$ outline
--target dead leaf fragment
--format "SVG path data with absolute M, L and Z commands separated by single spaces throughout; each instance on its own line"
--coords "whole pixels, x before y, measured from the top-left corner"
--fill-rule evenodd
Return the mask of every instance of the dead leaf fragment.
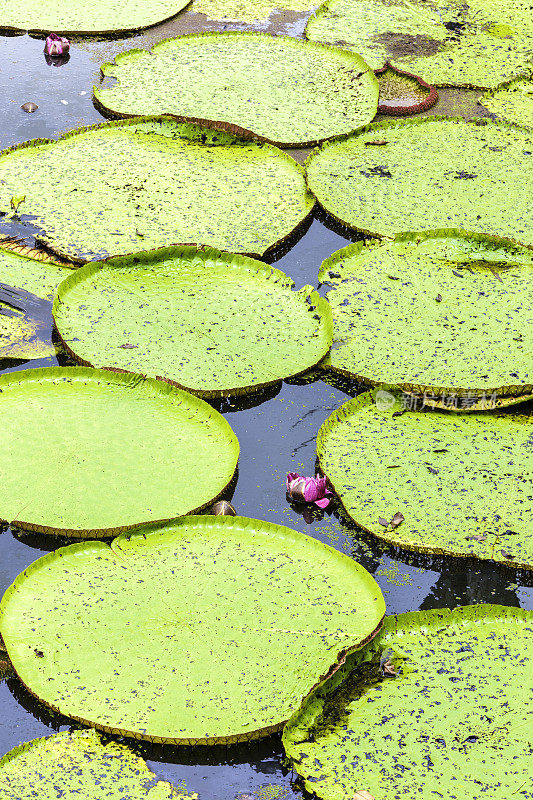
M 394 528 L 398 527 L 404 520 L 405 519 L 402 513 L 400 512 L 396 512 L 390 522 L 390 527 Z
M 369 141 L 365 142 L 365 146 L 383 146 L 389 143 L 388 142 L 387 140 L 371 140 L 373 141 Z
M 374 796 L 370 794 L 371 793 L 366 790 L 359 789 L 355 792 L 353 800 L 375 800 Z
M 395 667 L 389 659 L 383 663 L 382 669 L 385 676 L 392 677 L 397 677 L 397 673 Z
M 378 521 L 380 525 L 381 525 L 384 527 L 388 527 L 389 523 L 388 522 L 385 518 L 381 517 L 379 517 Z
M 125 343 L 119 346 L 119 347 L 123 349 L 133 349 L 138 347 L 139 346 L 131 343 Z
M 475 540 L 479 542 L 484 542 L 486 539 L 486 534 L 476 534 L 474 535 L 468 536 L 467 539 L 471 539 Z
M 442 302 L 442 295 L 440 294 L 438 294 L 435 299 L 437 303 L 438 302 Z
M 503 551 L 503 549 L 501 552 L 503 557 L 507 559 L 513 560 L 517 557 L 515 555 L 507 551 Z

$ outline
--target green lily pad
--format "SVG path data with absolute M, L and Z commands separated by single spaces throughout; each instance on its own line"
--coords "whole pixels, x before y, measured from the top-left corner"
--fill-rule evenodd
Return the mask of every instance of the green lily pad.
M 465 396 L 472 401 L 482 396 L 523 395 L 533 393 L 533 250 L 507 240 L 455 231 L 437 231 L 428 233 L 398 234 L 393 241 L 356 243 L 336 252 L 322 264 L 318 281 L 332 285 L 327 297 L 333 312 L 334 344 L 324 366 L 368 384 L 398 387 L 408 393 L 444 396 Z
M 533 133 L 517 127 L 480 120 L 468 123 L 462 118 L 427 117 L 372 124 L 360 132 L 325 144 L 308 158 L 306 164 L 309 187 L 325 210 L 344 224 L 372 235 L 389 236 L 408 230 L 421 231 L 454 228 L 515 239 L 527 245 L 533 244 L 533 206 L 524 185 L 524 176 L 530 173 L 533 162 Z
M 509 122 L 533 128 L 533 73 L 526 77 L 515 79 L 502 85 L 496 89 L 483 95 L 478 102 L 492 113 Z
M 307 11 L 315 8 L 320 4 L 320 0 L 193 0 L 191 11 L 204 14 L 211 19 L 238 22 L 266 22 L 273 12 L 277 12 L 281 10 L 299 12 Z
M 197 800 L 198 796 L 185 794 L 165 781 L 158 781 L 142 759 L 124 745 L 111 741 L 104 744 L 95 730 L 78 730 L 70 732 L 63 732 L 23 744 L 11 751 L 0 760 L 0 789 L 3 800 L 29 800 L 34 797 L 43 800 L 54 800 L 78 797 L 94 800 L 160 800 Z
M 0 237 L 0 358 L 29 359 L 43 358 L 55 355 L 56 349 L 50 339 L 51 301 L 57 285 L 72 271 L 47 254 L 5 237 Z
M 194 122 L 284 146 L 310 146 L 337 135 L 350 132 L 369 123 L 376 114 L 379 88 L 375 75 L 359 55 L 336 48 L 330 48 L 284 36 L 273 36 L 261 33 L 230 32 L 197 34 L 169 39 L 154 46 L 151 53 L 137 49 L 118 54 L 114 63 L 105 63 L 101 69 L 103 77 L 116 77 L 117 83 L 110 88 L 93 87 L 94 98 L 105 113 L 121 118 L 143 114 L 172 114 L 181 120 Z
M 202 516 L 182 518 L 173 524 L 146 527 L 117 537 L 110 545 L 99 542 L 82 543 L 55 551 L 32 563 L 8 589 L 0 605 L 0 631 L 18 676 L 35 696 L 63 714 L 109 732 L 176 744 L 227 743 L 257 738 L 280 729 L 314 685 L 325 678 L 349 652 L 372 638 L 380 628 L 385 608 L 381 590 L 366 570 L 348 557 L 310 537 L 284 527 L 242 517 Z
M 422 552 L 490 559 L 511 566 L 533 568 L 533 542 L 530 535 L 530 525 L 533 509 L 529 476 L 533 473 L 533 452 L 531 446 L 533 418 L 515 413 L 486 413 L 447 414 L 424 411 L 405 411 L 390 393 L 379 390 L 375 401 L 370 393 L 363 394 L 345 404 L 324 422 L 317 437 L 317 454 L 323 471 L 338 494 L 348 514 L 362 528 L 393 545 Z M 399 512 L 404 520 L 394 516 Z
M 48 0 L 44 4 L 38 0 L 27 0 L 23 3 L 18 3 L 14 0 L 3 0 L 0 30 L 28 31 L 46 33 L 57 31 L 63 34 L 110 34 L 138 30 L 155 25 L 174 16 L 189 4 L 189 0 L 124 0 L 118 5 L 112 0 L 100 0 L 96 3 L 88 4 L 82 0 L 70 0 L 66 3 L 61 0 Z
M 383 68 L 375 70 L 375 74 L 379 81 L 379 97 L 378 112 L 390 115 L 409 115 L 429 110 L 438 100 L 438 94 L 435 88 L 427 83 L 417 76 L 394 67 L 387 62 Z
M 531 737 L 533 710 L 530 687 L 533 664 L 531 637 L 533 613 L 497 605 L 474 606 L 417 612 L 387 617 L 381 633 L 365 649 L 349 657 L 346 666 L 316 692 L 284 729 L 283 742 L 287 753 L 308 791 L 325 800 L 339 800 L 358 796 L 392 800 L 409 798 L 453 800 L 481 800 L 487 796 L 531 798 L 530 769 L 533 748 Z M 387 661 L 395 674 L 387 678 L 384 668 Z
M 39 140 L 18 145 L 0 154 L 0 213 L 9 213 L 12 196 L 26 195 L 18 215 L 44 230 L 39 237 L 53 250 L 74 260 L 81 261 L 142 251 L 177 243 L 210 245 L 225 250 L 261 255 L 285 239 L 306 220 L 315 202 L 306 188 L 303 168 L 290 157 L 269 144 L 245 142 L 225 133 L 177 122 L 173 118 L 159 117 L 108 123 L 67 133 L 57 141 Z
M 0 445 L 3 455 L 0 467 L 0 518 L 18 527 L 42 532 L 87 537 L 108 536 L 144 522 L 171 519 L 206 506 L 221 493 L 232 479 L 238 458 L 238 442 L 229 425 L 221 415 L 203 401 L 168 384 L 134 375 L 79 367 L 35 369 L 0 376 L 0 406 L 2 417 Z
M 359 53 L 373 69 L 382 67 L 386 61 L 421 76 L 429 83 L 440 86 L 455 86 L 493 88 L 502 82 L 523 72 L 533 56 L 533 19 L 529 2 L 525 0 L 472 0 L 467 4 L 437 0 L 431 4 L 421 0 L 326 0 L 315 15 L 310 17 L 306 29 L 307 39 L 345 47 Z
M 249 258 L 189 247 L 164 249 L 134 257 L 129 256 L 108 260 L 102 267 L 92 264 L 75 271 L 59 288 L 54 305 L 55 324 L 64 343 L 78 361 L 89 366 L 112 367 L 162 378 L 204 396 L 220 396 L 260 388 L 305 371 L 318 362 L 328 351 L 332 340 L 331 308 L 309 285 L 294 293 L 294 283 L 283 272 Z

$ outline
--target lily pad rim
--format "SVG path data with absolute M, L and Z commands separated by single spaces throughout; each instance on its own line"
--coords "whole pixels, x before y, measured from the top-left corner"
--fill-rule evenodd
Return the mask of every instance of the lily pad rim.
M 459 116 L 431 115 L 423 117 L 405 117 L 393 120 L 385 120 L 372 123 L 350 134 L 344 134 L 321 144 L 311 152 L 304 162 L 305 177 L 308 188 L 322 211 L 342 226 L 348 229 L 365 235 L 374 239 L 390 239 L 385 234 L 358 227 L 346 221 L 323 206 L 311 188 L 308 170 L 310 163 L 322 152 L 328 148 L 364 134 L 381 130 L 388 130 L 409 125 L 421 125 L 431 122 L 445 122 L 483 127 L 488 127 L 492 126 L 516 130 L 528 134 L 532 134 L 532 129 L 501 120 L 497 121 L 490 120 L 486 117 L 476 118 L 469 120 Z M 533 246 L 517 241 L 523 246 L 533 250 Z
M 386 115 L 397 116 L 408 116 L 426 111 L 433 107 L 439 100 L 439 96 L 437 90 L 434 85 L 428 83 L 420 76 L 394 66 L 388 59 L 382 67 L 374 70 L 374 74 L 379 78 L 379 76 L 390 70 L 397 74 L 416 80 L 422 88 L 428 90 L 428 96 L 415 105 L 398 106 L 392 107 L 380 106 L 378 101 L 378 113 Z
M 478 98 L 477 103 L 483 108 L 491 114 L 497 116 L 500 121 L 505 122 L 510 125 L 514 125 L 517 127 L 521 127 L 529 131 L 533 130 L 533 125 L 529 126 L 513 122 L 502 115 L 492 111 L 487 107 L 483 101 L 486 98 L 491 98 L 499 91 L 504 90 L 512 84 L 516 82 L 529 79 L 533 85 L 533 67 L 527 69 L 521 74 L 513 77 L 502 82 L 492 89 L 484 89 L 482 95 Z
M 473 232 L 458 228 L 443 228 L 419 232 L 410 231 L 398 233 L 391 237 L 373 238 L 352 243 L 334 252 L 322 262 L 318 275 L 319 282 L 327 287 L 331 285 L 327 277 L 328 270 L 335 267 L 340 260 L 359 255 L 365 247 L 372 247 L 400 242 L 421 241 L 437 238 L 454 237 L 489 243 L 519 247 L 525 250 L 533 250 L 533 245 L 525 245 L 514 239 L 497 235 Z M 454 387 L 406 383 L 394 384 L 394 388 L 408 394 L 423 395 L 436 392 L 440 394 L 455 395 L 459 398 L 474 392 L 479 395 L 488 394 L 510 399 L 510 404 L 524 402 L 533 398 L 533 384 L 528 384 L 501 386 L 496 388 Z M 393 385 L 389 382 L 376 380 L 362 374 L 352 372 L 333 365 L 320 363 L 319 368 L 325 371 L 339 374 L 352 379 L 366 386 L 387 388 Z M 443 406 L 433 406 L 458 413 L 479 412 L 480 409 L 475 406 L 457 409 L 447 409 Z
M 351 416 L 361 408 L 375 403 L 371 392 L 364 392 L 348 401 L 332 413 L 322 424 L 317 434 L 316 445 L 317 458 L 320 469 L 335 493 L 347 517 L 365 532 L 395 547 L 414 552 L 445 557 L 472 559 L 476 564 L 481 560 L 473 553 L 466 553 L 462 551 L 455 551 L 451 547 L 444 550 L 439 547 L 429 547 L 422 545 L 415 545 L 396 536 L 393 530 L 389 531 L 385 528 L 373 530 L 361 524 L 353 514 L 349 513 L 342 501 L 342 497 L 337 491 L 333 482 L 324 469 L 322 462 L 324 440 L 331 429 Z M 533 563 L 524 562 L 517 559 L 504 559 L 496 561 L 490 558 L 489 563 L 517 569 L 524 569 L 533 570 Z M 446 414 L 441 410 L 430 409 L 432 410 L 416 413 L 441 414 Z M 533 417 L 523 417 L 531 423 L 533 432 Z M 481 412 L 489 417 L 492 412 Z
M 305 168 L 286 152 L 280 148 L 267 142 L 242 139 L 226 131 L 218 131 L 234 140 L 230 143 L 213 144 L 209 146 L 239 146 L 248 147 L 252 146 L 269 148 L 275 151 L 275 155 L 282 158 L 302 176 L 305 189 L 305 196 L 304 201 L 309 201 L 309 209 L 295 226 L 286 234 L 266 248 L 262 253 L 248 252 L 235 254 L 245 256 L 259 260 L 266 259 L 281 247 L 289 246 L 311 222 L 317 200 L 307 185 Z M 126 127 L 144 123 L 168 121 L 178 125 L 186 125 L 204 130 L 211 135 L 217 131 L 190 121 L 180 122 L 172 114 L 163 114 L 131 117 L 126 119 L 110 120 L 95 124 L 76 128 L 66 131 L 54 139 L 44 138 L 33 139 L 11 145 L 0 152 L 0 160 L 14 152 L 28 148 L 54 144 L 90 132 L 101 129 L 109 129 L 115 127 Z M 78 265 L 89 263 L 95 259 L 84 259 L 70 255 L 66 255 L 46 241 L 45 244 L 46 250 L 54 257 Z M 170 242 L 167 246 L 182 246 L 203 247 L 205 243 L 183 242 Z M 137 255 L 137 252 L 121 255 Z M 187 138 L 185 135 L 176 138 Z
M 236 462 L 233 474 L 228 482 L 217 495 L 197 508 L 190 511 L 188 515 L 199 512 L 208 507 L 222 497 L 233 483 L 238 470 L 239 442 L 227 420 L 205 401 L 191 393 L 170 385 L 163 381 L 147 377 L 137 373 L 106 369 L 98 369 L 81 366 L 58 367 L 54 366 L 25 369 L 0 375 L 0 392 L 13 385 L 27 381 L 38 383 L 42 380 L 58 378 L 66 379 L 70 376 L 86 377 L 92 380 L 103 380 L 111 383 L 126 384 L 137 378 L 136 383 L 144 383 L 161 395 L 171 395 L 176 391 L 194 407 L 204 411 L 209 410 L 208 418 L 216 418 L 218 414 L 224 422 L 217 420 L 219 425 L 225 430 L 234 452 Z M 46 535 L 69 537 L 74 539 L 87 540 L 109 538 L 149 524 L 169 524 L 182 517 L 170 518 L 151 522 L 141 521 L 133 524 L 100 529 L 80 529 L 60 528 L 19 520 L 7 520 L 0 517 L 0 524 Z
M 159 47 L 171 41 L 205 37 L 217 38 L 224 37 L 257 37 L 283 40 L 297 49 L 312 46 L 319 50 L 331 51 L 333 54 L 340 55 L 347 60 L 352 60 L 358 68 L 366 67 L 362 74 L 367 74 L 371 84 L 375 84 L 376 93 L 379 103 L 379 84 L 374 72 L 359 54 L 336 46 L 304 39 L 297 39 L 292 36 L 261 31 L 242 31 L 206 31 L 169 37 L 154 44 L 149 50 L 134 48 L 117 54 L 114 62 L 104 62 L 100 68 L 101 81 L 108 76 L 114 77 L 112 70 L 122 58 L 133 53 L 154 54 Z M 338 133 L 324 138 L 305 141 L 289 142 L 270 139 L 236 124 L 224 121 L 178 115 L 166 112 L 163 116 L 168 116 L 179 122 L 195 124 L 206 128 L 229 133 L 240 139 L 263 142 L 281 148 L 310 148 L 339 137 Z M 100 87 L 93 85 L 92 98 L 94 106 L 103 116 L 112 120 L 129 119 L 135 118 L 135 115 L 114 111 L 103 103 L 100 98 Z M 342 135 L 348 135 L 361 129 L 361 125 Z
M 36 261 L 40 263 L 47 263 L 67 269 L 73 269 L 75 264 L 57 256 L 56 255 L 28 244 L 21 238 L 4 234 L 0 234 L 0 253 L 5 252 L 16 255 L 27 260 Z
M 120 268 L 120 263 L 131 258 L 136 258 L 135 267 L 142 268 L 143 262 L 149 264 L 158 260 L 202 252 L 208 257 L 227 262 L 228 268 L 245 271 L 262 280 L 272 281 L 301 299 L 305 304 L 307 295 L 321 317 L 320 327 L 324 330 L 327 339 L 331 341 L 333 334 L 333 322 L 331 306 L 312 285 L 306 285 L 297 291 L 293 291 L 295 284 L 290 276 L 273 266 L 245 255 L 232 253 L 207 246 L 183 245 L 172 245 L 130 255 L 112 256 L 102 260 L 89 262 L 77 269 L 63 280 L 57 288 L 52 309 L 54 331 L 59 341 L 70 357 L 83 367 L 95 368 L 93 364 L 79 356 L 64 340 L 56 323 L 56 313 L 64 293 L 107 266 Z M 164 376 L 156 376 L 152 378 L 143 374 L 110 366 L 97 368 L 121 374 L 140 374 L 144 378 L 163 382 L 183 391 L 204 399 L 220 399 L 232 396 L 250 395 L 281 383 L 286 379 L 296 378 L 314 369 L 329 351 L 331 343 L 320 356 L 316 363 L 295 373 L 249 386 L 230 387 L 222 389 L 204 390 L 190 387 Z
M 102 37 L 116 39 L 156 27 L 172 20 L 184 11 L 192 2 L 192 0 L 185 0 L 184 3 L 176 12 L 171 15 L 145 25 L 135 27 L 115 28 L 110 30 L 98 31 L 91 30 L 89 31 L 60 29 L 60 35 L 67 36 L 74 40 L 87 37 L 95 38 Z M 5 33 L 17 35 L 22 35 L 27 34 L 35 38 L 46 39 L 50 32 L 48 29 L 44 30 L 40 28 L 24 28 L 9 26 L 3 26 L 0 22 L 0 36 Z
M 93 550 L 108 549 L 114 552 L 120 538 L 128 539 L 138 536 L 146 539 L 150 533 L 156 533 L 170 524 L 174 527 L 193 525 L 198 528 L 213 526 L 234 526 L 243 522 L 253 525 L 258 523 L 265 528 L 264 536 L 276 535 L 281 537 L 295 539 L 306 546 L 322 552 L 327 551 L 331 557 L 349 564 L 354 571 L 364 571 L 375 585 L 378 593 L 377 604 L 382 608 L 383 613 L 379 622 L 372 632 L 359 642 L 349 647 L 341 648 L 336 655 L 336 660 L 325 673 L 317 677 L 304 697 L 295 699 L 295 705 L 300 705 L 321 685 L 337 671 L 344 663 L 348 654 L 361 649 L 380 633 L 386 617 L 386 605 L 382 593 L 373 576 L 354 559 L 314 538 L 288 527 L 279 524 L 238 515 L 234 517 L 206 515 L 186 515 L 170 521 L 160 521 L 124 532 L 110 542 L 94 541 L 77 542 L 44 554 L 29 565 L 17 576 L 5 591 L 0 601 L 0 628 L 5 605 L 26 577 L 51 561 L 61 557 L 67 551 L 72 552 L 85 549 L 91 543 Z M 282 731 L 288 720 L 247 733 L 205 738 L 169 738 L 144 735 L 130 731 L 99 724 L 71 714 L 57 706 L 44 700 L 31 690 L 17 674 L 17 678 L 31 695 L 48 708 L 77 722 L 103 732 L 156 743 L 178 745 L 225 745 L 254 740 Z

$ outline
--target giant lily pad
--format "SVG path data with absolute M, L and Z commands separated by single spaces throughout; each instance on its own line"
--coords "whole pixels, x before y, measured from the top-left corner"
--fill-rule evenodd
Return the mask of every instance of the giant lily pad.
M 314 9 L 320 4 L 320 0 L 193 0 L 191 11 L 204 14 L 210 19 L 243 22 L 254 22 L 261 21 L 266 22 L 273 12 L 279 13 L 281 9 L 287 11 L 301 12 Z
M 306 189 L 303 169 L 290 157 L 269 144 L 244 142 L 225 132 L 218 132 L 160 117 L 109 123 L 70 132 L 56 141 L 35 141 L 16 146 L 0 155 L 0 214 L 9 212 L 12 197 L 25 198 L 17 211 L 21 219 L 43 229 L 40 238 L 62 254 L 81 261 L 144 250 L 175 243 L 209 244 L 232 252 L 261 254 L 282 241 L 306 219 L 315 203 Z
M 321 427 L 317 440 L 317 452 L 321 467 L 340 497 L 347 512 L 362 528 L 394 545 L 423 552 L 492 559 L 513 566 L 533 567 L 533 542 L 529 533 L 533 509 L 530 476 L 533 472 L 533 451 L 531 447 L 533 417 L 507 413 L 447 414 L 423 411 L 403 411 L 390 393 L 382 392 L 375 403 L 370 393 L 362 394 L 333 413 Z
M 178 791 L 169 783 L 157 780 L 144 761 L 127 747 L 112 741 L 104 744 L 94 730 L 63 732 L 23 744 L 11 751 L 0 760 L 0 787 L 3 800 L 57 800 L 69 798 L 90 798 L 94 800 L 153 800 L 195 800 L 198 795 L 187 795 Z
M 55 355 L 56 349 L 50 340 L 51 328 L 51 301 L 58 284 L 71 272 L 69 268 L 45 253 L 26 246 L 19 242 L 0 237 L 0 358 L 29 359 L 41 358 Z
M 0 518 L 17 526 L 46 533 L 62 533 L 82 537 L 108 536 L 144 522 L 174 518 L 205 506 L 223 491 L 232 478 L 238 457 L 238 443 L 230 427 L 221 415 L 203 401 L 162 382 L 129 375 L 80 367 L 28 370 L 0 377 L 0 406 L 2 417 L 0 445 L 3 455 L 0 468 Z
M 312 697 L 292 719 L 282 735 L 286 751 L 309 792 L 325 800 L 365 797 L 392 800 L 409 798 L 453 800 L 513 796 L 530 799 L 533 709 L 531 695 L 533 613 L 494 604 L 409 613 L 386 618 L 381 634 L 363 650 L 350 657 L 346 665 Z
M 356 243 L 335 253 L 322 264 L 319 281 L 333 285 L 327 296 L 333 311 L 335 341 L 325 366 L 372 385 L 400 386 L 406 392 L 469 396 L 472 401 L 482 395 L 521 395 L 533 392 L 533 251 L 507 240 L 455 231 L 438 231 L 426 234 L 411 233 L 396 236 L 393 242 Z
M 429 110 L 438 100 L 438 94 L 435 88 L 427 83 L 417 76 L 394 67 L 389 62 L 382 68 L 375 70 L 375 74 L 379 81 L 379 96 L 378 113 L 396 116 L 409 115 Z
M 305 535 L 277 525 L 239 517 L 185 517 L 170 525 L 148 527 L 117 537 L 110 545 L 94 542 L 73 545 L 43 557 L 28 567 L 7 591 L 0 605 L 0 631 L 19 677 L 34 695 L 59 712 L 107 731 L 160 742 L 213 744 L 253 739 L 279 729 L 299 705 L 301 699 L 351 651 L 375 635 L 384 615 L 384 601 L 375 580 L 354 560 Z
M 118 82 L 109 89 L 94 87 L 94 96 L 100 107 L 114 116 L 171 113 L 179 118 L 228 130 L 232 133 L 252 136 L 284 146 L 308 146 L 340 134 L 350 132 L 369 123 L 376 114 L 379 88 L 375 75 L 359 55 L 283 36 L 235 32 L 231 33 L 208 33 L 177 37 L 158 43 L 150 53 L 138 49 L 119 54 L 114 64 L 102 65 L 102 75 L 115 77 Z
M 306 36 L 311 40 L 342 46 L 359 53 L 372 68 L 382 67 L 386 61 L 420 75 L 429 83 L 439 85 L 490 88 L 523 72 L 533 56 L 533 19 L 529 2 L 525 0 L 470 0 L 468 4 L 444 0 L 428 3 L 424 0 L 326 0 L 315 16 L 311 16 L 306 27 Z
M 190 0 L 121 0 L 119 5 L 111 0 L 99 0 L 95 3 L 88 4 L 82 0 L 49 0 L 45 3 L 34 0 L 26 0 L 22 3 L 11 0 L 3 0 L 0 22 L 0 30 L 30 31 L 48 33 L 52 31 L 59 31 L 64 34 L 113 34 L 123 31 L 139 30 L 159 23 L 174 16 L 186 6 Z
M 204 396 L 214 396 L 259 388 L 305 371 L 318 362 L 328 352 L 332 339 L 331 309 L 309 285 L 297 292 L 292 291 L 294 284 L 284 273 L 252 259 L 188 247 L 161 250 L 139 256 L 111 259 L 102 266 L 86 265 L 61 284 L 54 305 L 55 323 L 62 339 L 78 361 L 90 366 L 113 367 L 163 378 Z
M 524 183 L 524 176 L 529 174 L 533 165 L 533 133 L 517 127 L 478 120 L 470 123 L 460 118 L 428 117 L 373 124 L 356 134 L 325 144 L 307 160 L 308 183 L 321 205 L 331 214 L 345 224 L 371 234 L 389 236 L 406 230 L 423 231 L 454 227 L 480 233 L 494 234 L 516 239 L 526 244 L 533 244 L 533 204 Z
M 479 100 L 480 104 L 503 119 L 513 123 L 533 128 L 533 74 L 526 77 L 520 78 L 507 82 L 496 89 L 483 95 Z

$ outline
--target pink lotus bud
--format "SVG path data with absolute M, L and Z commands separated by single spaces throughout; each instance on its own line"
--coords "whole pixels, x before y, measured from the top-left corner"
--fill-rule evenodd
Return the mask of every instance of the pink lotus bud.
M 302 476 L 297 473 L 290 473 L 287 475 L 286 486 L 287 495 L 290 500 L 302 503 L 313 503 L 321 508 L 325 508 L 329 505 L 331 493 L 327 487 L 327 479 L 316 476 L 315 478 Z
M 54 33 L 52 33 L 46 38 L 44 50 L 45 54 L 52 57 L 57 57 L 62 56 L 68 53 L 70 46 L 69 40 Z

